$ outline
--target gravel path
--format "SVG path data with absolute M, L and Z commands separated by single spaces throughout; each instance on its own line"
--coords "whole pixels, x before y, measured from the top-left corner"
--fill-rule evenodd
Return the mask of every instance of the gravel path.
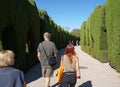
M 84 52 L 80 49 L 80 46 L 76 46 L 75 49 L 75 50 L 77 53 L 79 57 L 80 63 L 81 77 L 81 81 L 75 85 L 77 86 L 75 87 L 120 87 L 120 73 L 118 73 L 113 69 L 110 67 L 108 63 L 102 63 L 92 57 Z M 25 78 L 27 82 L 27 87 L 44 87 L 44 81 L 42 77 L 41 76 L 41 69 L 40 64 L 38 64 L 36 65 L 32 68 L 25 74 Z M 51 86 L 56 87 L 58 87 L 57 83 L 56 85 L 56 80 L 55 73 L 54 71 L 54 76 L 51 80 Z M 63 54 L 64 50 L 63 48 L 61 51 L 60 49 L 58 56 L 59 54 L 58 61 L 59 61 L 62 54 Z M 58 65 L 55 67 L 58 67 L 59 63 Z

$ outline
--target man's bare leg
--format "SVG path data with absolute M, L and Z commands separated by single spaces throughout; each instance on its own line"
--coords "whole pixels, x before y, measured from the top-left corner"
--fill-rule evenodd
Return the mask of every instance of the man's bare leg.
M 48 77 L 43 78 L 45 79 L 45 87 L 49 87 L 50 83 L 50 78 Z

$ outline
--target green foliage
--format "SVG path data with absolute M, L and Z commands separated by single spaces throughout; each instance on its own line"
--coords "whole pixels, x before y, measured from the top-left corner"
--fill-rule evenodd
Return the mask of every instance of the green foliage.
M 74 29 L 69 33 L 72 35 L 77 36 L 75 37 L 80 37 L 80 29 Z
M 86 27 L 85 29 L 86 25 L 86 22 L 83 22 L 83 23 L 80 30 L 80 42 L 81 46 L 86 46 L 86 40 L 85 31 Z
M 96 58 L 102 62 L 110 62 L 110 65 L 114 68 L 119 72 L 120 72 L 120 48 L 120 31 L 119 26 L 120 28 L 120 11 L 119 7 L 120 1 L 111 0 L 107 0 L 106 4 L 104 5 L 97 6 L 86 22 L 83 22 L 83 23 L 80 30 L 81 48 L 86 52 Z
M 49 16 L 45 10 L 43 10 L 39 9 L 39 17 L 41 25 L 40 28 L 41 26 L 41 34 L 42 34 L 47 31 L 51 33 L 52 35 L 51 40 L 55 42 L 57 46 L 57 48 L 61 48 L 66 46 L 68 44 L 69 40 L 75 40 L 79 37 L 75 37 L 67 31 L 64 30 L 66 29 L 64 29 L 59 25 L 55 24 L 51 17 Z
M 40 34 L 41 36 L 40 31 L 40 27 L 39 14 L 38 10 L 34 1 L 35 0 L 29 0 L 29 1 L 26 8 L 27 8 L 27 11 L 29 15 L 29 20 L 28 18 L 29 24 L 29 31 L 27 31 L 28 35 L 28 39 L 27 37 L 29 44 L 30 42 L 31 48 L 30 46 L 31 50 L 32 51 L 36 51 L 36 49 L 40 40 Z
M 105 11 L 104 8 L 105 10 L 104 6 L 100 5 L 102 6 L 97 6 L 94 11 L 91 17 L 91 20 L 89 20 L 93 23 L 89 26 L 93 27 L 91 28 L 92 30 L 92 34 L 94 41 L 93 50 L 95 51 L 93 51 L 96 58 L 100 59 L 100 60 L 105 58 L 106 59 L 107 58 L 107 54 L 105 55 L 101 55 L 101 51 L 102 52 L 108 53 L 104 51 L 106 50 L 107 52 L 107 34 L 105 25 L 104 20 L 105 22 L 105 16 L 104 18 L 105 14 L 104 15 Z
M 83 23 L 81 28 L 80 31 L 81 45 L 83 50 L 94 57 L 98 59 L 102 62 L 106 62 L 108 61 L 107 56 L 107 34 L 105 24 L 105 9 L 104 5 L 99 5 L 101 6 L 97 6 L 94 11 L 90 16 L 87 21 Z
M 120 26 L 120 19 L 119 21 L 120 17 L 120 11 L 119 7 L 120 1 L 118 0 L 117 1 L 111 0 L 107 0 L 106 7 L 106 24 L 108 36 L 107 35 L 108 41 L 108 56 L 111 66 L 115 68 L 116 70 L 120 72 L 120 48 L 119 50 L 120 46 L 120 42 L 119 44 L 120 40 L 120 28 L 119 30 Z
M 0 39 L 0 50 L 4 49 L 3 48 L 2 45 L 2 41 Z
M 13 1 L 7 0 L 2 0 L 4 1 L 0 1 L 0 10 L 2 11 L 0 15 L 0 37 L 1 43 L 0 45 L 2 45 L 0 49 L 8 49 L 13 50 L 16 56 L 15 65 L 15 67 L 20 69 L 24 71 L 30 66 L 27 65 L 27 61 L 31 59 L 31 58 L 27 60 L 26 55 L 26 46 L 25 44 L 29 42 L 29 44 L 28 48 L 32 50 L 28 50 L 30 51 L 36 51 L 36 48 L 38 44 L 39 40 L 39 18 L 36 6 L 34 2 L 35 1 L 30 1 L 33 3 L 31 3 L 27 0 L 11 0 Z M 31 65 L 33 62 L 35 61 L 31 61 Z

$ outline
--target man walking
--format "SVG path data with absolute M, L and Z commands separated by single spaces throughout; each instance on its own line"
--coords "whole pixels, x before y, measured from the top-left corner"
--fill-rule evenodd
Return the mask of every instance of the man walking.
M 43 35 L 44 39 L 44 41 L 40 43 L 39 44 L 37 50 L 37 56 L 40 62 L 41 62 L 42 72 L 42 76 L 44 77 L 45 81 L 45 87 L 49 87 L 50 83 L 50 78 L 54 76 L 53 75 L 54 67 L 50 66 L 48 62 L 47 56 L 45 55 L 47 54 L 49 56 L 53 56 L 51 55 L 55 56 L 56 59 L 57 57 L 58 50 L 57 52 L 57 50 L 54 42 L 50 41 L 51 34 L 47 32 L 46 31 Z M 46 54 L 44 53 L 46 52 Z

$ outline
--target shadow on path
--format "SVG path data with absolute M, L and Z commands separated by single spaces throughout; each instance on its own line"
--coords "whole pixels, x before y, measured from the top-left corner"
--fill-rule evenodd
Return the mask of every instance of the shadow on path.
M 78 87 L 92 87 L 92 82 L 91 81 L 87 81 L 85 82 Z
M 36 80 L 42 76 L 41 70 L 41 66 L 40 63 L 36 65 L 29 70 L 28 71 L 25 75 L 25 80 L 28 84 L 29 83 L 33 81 Z
M 80 69 L 88 69 L 88 67 L 86 66 L 80 66 Z
M 87 81 L 85 82 L 78 87 L 92 87 L 92 82 L 91 81 Z M 61 87 L 58 85 L 61 85 L 57 83 L 51 86 L 52 87 Z
M 58 52 L 57 65 L 55 65 L 55 69 L 57 69 L 59 67 L 61 59 L 61 57 L 64 53 L 64 50 L 66 49 L 62 49 Z

